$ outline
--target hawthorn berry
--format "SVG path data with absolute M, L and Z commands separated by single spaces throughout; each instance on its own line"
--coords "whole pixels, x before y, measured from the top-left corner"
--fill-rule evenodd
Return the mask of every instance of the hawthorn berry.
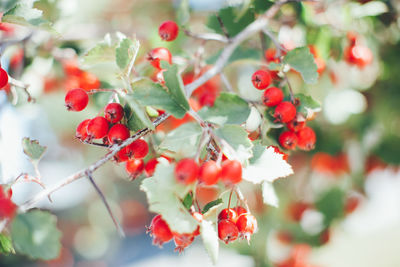
M 90 119 L 86 119 L 79 124 L 76 129 L 76 135 L 75 133 L 76 138 L 81 139 L 79 140 L 85 141 L 87 139 L 88 135 L 87 130 L 87 126 L 90 121 Z
M 174 233 L 174 242 L 176 247 L 175 247 L 174 251 L 179 251 L 177 252 L 182 253 L 186 247 L 187 247 L 194 241 L 195 235 L 194 235 L 191 233 L 185 233 L 181 234 L 177 233 Z
M 221 170 L 220 179 L 226 184 L 236 184 L 242 181 L 242 167 L 240 162 L 236 160 L 227 160 L 223 162 Z
M 108 132 L 107 136 L 110 144 L 119 144 L 123 141 L 130 137 L 130 132 L 128 128 L 128 127 L 123 124 L 116 124 L 112 126 Z
M 275 109 L 274 116 L 278 121 L 283 123 L 287 123 L 294 119 L 296 115 L 296 109 L 294 105 L 291 102 L 285 101 L 278 104 Z
M 286 149 L 293 150 L 296 148 L 297 143 L 298 139 L 296 134 L 294 132 L 290 131 L 285 131 L 281 133 L 279 137 L 279 142 L 282 147 Z
M 173 237 L 173 235 L 167 223 L 162 219 L 161 215 L 158 215 L 153 218 L 151 223 L 149 227 L 147 229 L 147 233 L 151 233 L 150 234 L 153 238 L 153 244 L 162 247 L 163 244 L 170 241 Z
M 292 120 L 286 124 L 288 129 L 293 132 L 297 132 L 301 130 L 306 126 L 306 122 L 304 121 L 299 121 L 296 119 L 294 119 Z
M 236 225 L 239 231 L 239 235 L 241 238 L 245 238 L 250 241 L 250 235 L 257 231 L 257 221 L 255 217 L 251 214 L 247 213 L 243 213 L 237 218 Z
M 146 176 L 149 177 L 153 176 L 155 169 L 158 163 L 159 163 L 157 158 L 153 158 L 146 162 L 145 167 L 144 166 Z
M 128 160 L 126 163 L 125 168 L 129 175 L 132 180 L 136 178 L 143 172 L 144 168 L 144 163 L 142 159 L 131 159 L 133 160 Z
M 244 213 L 245 213 L 249 212 L 244 208 L 241 206 L 237 206 L 233 208 L 234 212 L 235 210 L 237 214 L 237 216 L 239 216 Z
M 116 123 L 120 121 L 123 117 L 124 113 L 123 107 L 118 103 L 109 103 L 105 108 L 104 113 L 104 117 L 111 123 Z
M 229 220 L 235 223 L 238 217 L 237 212 L 232 208 L 226 208 L 222 210 L 221 211 L 218 216 L 218 221 L 225 220 Z
M 176 39 L 178 35 L 179 31 L 179 28 L 177 24 L 173 21 L 168 20 L 168 21 L 163 22 L 159 27 L 159 35 L 163 41 L 172 41 Z
M 216 184 L 218 182 L 219 176 L 221 169 L 215 161 L 210 160 L 210 161 L 205 162 L 201 165 L 199 175 L 199 181 L 205 185 L 209 186 L 212 185 Z
M 284 100 L 284 95 L 281 89 L 280 89 L 276 87 L 271 87 L 267 89 L 266 89 L 263 94 L 262 100 L 264 104 L 265 105 L 269 107 L 275 106 L 282 102 L 283 98 Z
M 260 90 L 262 90 L 266 88 L 271 84 L 272 80 L 272 78 L 269 72 L 265 70 L 256 70 L 258 71 L 254 72 L 251 79 L 254 87 Z
M 0 220 L 2 220 L 6 218 L 9 219 L 13 218 L 15 215 L 17 210 L 17 206 L 12 202 L 11 198 L 12 194 L 12 190 L 10 189 L 6 192 L 4 192 L 4 190 L 2 186 L 0 186 Z
M 82 110 L 88 105 L 89 99 L 88 95 L 86 91 L 80 88 L 76 88 L 78 89 L 73 89 L 68 91 L 65 97 L 65 104 L 67 108 L 68 111 L 80 111 Z
M 300 149 L 308 151 L 308 150 L 312 150 L 314 148 L 316 140 L 316 135 L 313 129 L 309 127 L 304 127 L 304 128 L 297 132 L 297 145 Z
M 8 75 L 6 71 L 2 68 L 0 66 L 0 89 L 1 89 L 7 85 L 8 83 Z
M 155 48 L 151 51 L 148 54 L 147 58 L 154 67 L 158 69 L 161 69 L 160 62 L 162 60 L 166 61 L 170 64 L 172 64 L 172 56 L 170 52 L 167 48 L 161 47 L 157 48 Z
M 90 120 L 87 126 L 87 130 L 88 138 L 89 140 L 94 139 L 100 139 L 106 136 L 108 132 L 109 127 L 108 122 L 104 117 L 99 116 Z
M 227 244 L 237 239 L 239 234 L 239 231 L 235 223 L 229 220 L 225 219 L 218 222 L 218 233 L 219 239 L 226 243 Z
M 142 139 L 138 139 L 133 142 L 127 147 L 128 153 L 130 153 L 136 158 L 144 158 L 148 153 L 149 149 L 148 145 L 146 141 Z
M 175 177 L 178 183 L 185 184 L 187 185 L 192 183 L 197 179 L 199 172 L 199 167 L 197 164 L 194 159 L 188 158 L 186 158 L 181 160 L 176 164 L 175 169 Z

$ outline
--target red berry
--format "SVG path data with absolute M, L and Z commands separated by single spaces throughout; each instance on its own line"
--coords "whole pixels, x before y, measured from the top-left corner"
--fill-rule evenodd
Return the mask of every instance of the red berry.
M 87 128 L 88 123 L 89 125 L 90 119 L 86 119 L 79 124 L 76 129 L 76 133 L 75 136 L 81 140 L 84 141 L 88 138 Z
M 344 209 L 346 214 L 349 214 L 355 211 L 359 205 L 360 203 L 360 197 L 356 196 L 351 196 L 347 198 L 345 202 L 345 206 Z
M 128 146 L 126 146 L 120 150 L 114 157 L 114 160 L 119 163 L 120 162 L 124 162 L 129 160 L 130 158 L 130 153 L 128 151 Z
M 202 164 L 200 168 L 199 181 L 205 185 L 209 186 L 212 185 L 216 184 L 218 182 L 219 176 L 221 169 L 217 164 L 215 161 L 210 160 Z
M 287 123 L 287 127 L 290 131 L 297 132 L 304 128 L 306 126 L 306 122 L 304 121 L 299 121 L 295 119 Z
M 109 103 L 105 108 L 104 113 L 104 117 L 111 123 L 115 123 L 119 122 L 122 118 L 124 114 L 124 111 L 122 106 L 118 103 Z
M 289 156 L 285 153 L 279 150 L 279 148 L 275 146 L 270 146 L 266 147 L 268 148 L 272 147 L 274 150 L 274 152 L 282 155 L 283 160 L 287 161 L 288 157 Z
M 214 104 L 217 97 L 216 93 L 212 92 L 205 92 L 199 96 L 199 102 L 200 106 L 208 106 L 212 107 Z
M 252 76 L 252 82 L 255 88 L 259 89 L 260 90 L 267 88 L 271 83 L 272 82 L 272 78 L 269 72 L 265 70 L 257 70 Z
M 241 206 L 236 206 L 238 207 L 234 207 L 233 210 L 235 210 L 237 214 L 237 216 L 239 216 L 244 213 L 245 213 L 249 212 L 244 208 Z
M 135 159 L 131 160 L 127 160 L 126 164 L 125 168 L 129 175 L 132 180 L 136 178 L 143 172 L 144 168 L 144 163 L 142 159 Z
M 139 140 L 136 140 L 129 145 L 128 146 L 128 152 L 133 154 L 132 155 L 136 158 L 144 158 L 148 153 L 149 149 L 148 145 L 146 141 L 142 139 L 137 139 Z
M 257 231 L 257 221 L 255 217 L 251 214 L 247 213 L 242 213 L 238 218 L 236 223 L 237 229 L 238 227 L 240 237 L 245 238 L 248 240 L 250 240 L 250 235 Z
M 282 90 L 276 87 L 270 87 L 264 91 L 263 98 L 262 100 L 264 104 L 265 105 L 269 107 L 275 106 L 279 104 L 283 100 L 284 96 Z
M 2 68 L 0 66 L 0 89 L 1 89 L 7 85 L 8 83 L 8 75 L 6 71 Z
M 130 137 L 130 132 L 126 125 L 120 124 L 115 124 L 115 125 L 111 127 L 107 134 L 109 143 L 112 144 L 119 144 L 123 141 Z
M 149 53 L 147 58 L 154 67 L 158 69 L 161 69 L 160 65 L 160 61 L 162 60 L 166 61 L 170 64 L 172 64 L 172 56 L 170 52 L 167 48 L 159 47 L 160 48 L 155 48 L 150 52 Z
M 188 158 L 186 158 L 181 160 L 176 164 L 175 169 L 175 177 L 178 183 L 186 184 L 187 185 L 192 183 L 197 179 L 199 172 L 199 168 L 197 164 L 194 159 Z
M 93 139 L 100 139 L 106 136 L 108 132 L 109 127 L 108 125 L 108 121 L 103 117 L 99 116 L 90 120 L 87 126 L 87 131 L 88 137 L 90 140 Z
M 186 247 L 188 247 L 194 240 L 195 236 L 191 233 L 183 233 L 185 234 L 174 233 L 174 242 L 176 247 L 175 247 L 174 251 L 179 251 L 177 252 L 182 253 Z
M 221 211 L 218 216 L 218 221 L 225 220 L 229 220 L 235 223 L 237 219 L 238 216 L 236 212 L 233 208 L 226 208 L 222 210 Z
M 159 163 L 157 158 L 153 158 L 149 160 L 145 165 L 145 172 L 147 176 L 148 177 L 154 176 L 153 175 L 155 171 L 155 169 L 158 163 Z
M 173 21 L 171 21 L 169 20 L 162 23 L 159 28 L 159 35 L 163 41 L 171 41 L 175 40 L 178 35 L 179 31 L 179 28 L 177 24 Z
M 294 105 L 291 102 L 285 101 L 278 104 L 275 109 L 274 117 L 280 122 L 285 123 L 289 122 L 295 118 L 296 114 L 296 109 Z
M 153 244 L 162 247 L 163 243 L 169 242 L 173 237 L 173 235 L 167 223 L 162 219 L 161 215 L 158 215 L 153 218 L 151 223 L 147 230 L 153 238 Z
M 288 207 L 288 209 L 287 211 L 290 218 L 295 221 L 300 221 L 304 212 L 308 209 L 311 208 L 310 204 L 303 202 L 293 202 L 295 203 L 291 203 Z
M 218 234 L 219 238 L 227 244 L 237 239 L 239 232 L 237 226 L 232 221 L 228 220 L 220 220 L 218 224 Z
M 84 109 L 87 105 L 89 100 L 88 94 L 83 89 L 77 88 L 78 89 L 73 89 L 68 91 L 65 97 L 65 104 L 67 108 L 67 110 L 72 111 L 80 111 Z
M 316 140 L 316 135 L 313 129 L 309 127 L 304 127 L 303 129 L 298 132 L 297 133 L 297 145 L 300 149 L 308 151 L 314 148 Z
M 15 215 L 17 210 L 17 206 L 12 202 L 11 198 L 12 194 L 12 190 L 10 189 L 6 192 L 4 192 L 4 190 L 2 186 L 0 186 L 0 220 L 2 220 L 6 218 L 9 219 L 13 218 Z
M 242 181 L 242 167 L 240 162 L 236 160 L 227 160 L 223 162 L 221 171 L 220 178 L 225 184 L 236 184 Z
M 279 137 L 279 142 L 282 147 L 286 149 L 293 150 L 296 148 L 297 142 L 298 139 L 296 134 L 293 132 L 289 131 L 285 131 L 281 133 Z

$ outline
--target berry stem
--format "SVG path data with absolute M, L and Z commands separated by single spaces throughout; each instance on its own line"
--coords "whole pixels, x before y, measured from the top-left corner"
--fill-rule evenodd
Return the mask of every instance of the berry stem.
M 290 83 L 286 73 L 284 73 L 284 77 L 289 89 L 290 97 L 291 102 L 294 104 L 295 104 L 295 100 L 293 90 Z
M 230 207 L 231 201 L 233 190 L 234 192 L 234 188 L 233 186 L 230 192 L 228 203 L 228 207 L 227 207 L 229 211 Z
M 23 89 L 23 90 L 27 96 L 28 97 L 27 101 L 29 102 L 33 102 L 34 103 L 36 101 L 35 98 L 32 97 L 28 90 L 29 86 L 29 85 L 19 80 L 15 79 L 10 76 L 9 77 L 9 81 L 8 79 L 9 84 L 19 88 Z
M 183 29 L 183 31 L 186 35 L 195 39 L 197 39 L 207 41 L 216 41 L 224 43 L 228 43 L 229 41 L 229 39 L 222 35 L 213 33 L 208 33 L 198 34 L 194 33 L 187 29 Z
M 277 50 L 275 57 L 276 58 L 280 58 L 282 54 L 282 52 L 286 52 L 287 50 L 283 47 L 281 46 L 279 42 L 276 38 L 270 31 L 265 28 L 263 29 L 263 33 L 269 37 L 274 44 Z M 264 50 L 265 52 L 265 49 Z

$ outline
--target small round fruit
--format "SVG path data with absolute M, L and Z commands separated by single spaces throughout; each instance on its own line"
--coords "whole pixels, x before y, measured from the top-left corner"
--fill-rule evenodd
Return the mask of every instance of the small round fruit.
M 147 177 L 149 177 L 153 176 L 153 175 L 155 171 L 155 169 L 158 163 L 159 163 L 157 158 L 153 158 L 149 160 L 148 160 L 146 164 L 145 165 L 145 173 Z
M 235 210 L 237 214 L 237 216 L 239 216 L 244 213 L 245 213 L 249 212 L 244 208 L 241 206 L 237 206 L 232 209 Z
M 241 238 L 245 238 L 250 241 L 250 236 L 255 232 L 257 231 L 257 221 L 255 217 L 251 214 L 247 213 L 242 213 L 238 218 L 236 222 L 236 225 L 239 231 L 239 235 Z
M 172 64 L 172 55 L 168 49 L 163 47 L 158 47 L 160 48 L 155 48 L 150 52 L 148 54 L 147 58 L 154 67 L 158 69 L 161 69 L 160 62 L 162 60 L 166 61 L 170 64 Z
M 75 133 L 76 138 L 81 139 L 79 140 L 85 141 L 87 139 L 88 135 L 87 131 L 87 127 L 90 121 L 90 119 L 86 119 L 79 124 L 76 129 L 76 135 Z
M 236 184 L 242 181 L 242 167 L 240 162 L 236 160 L 227 160 L 223 162 L 221 170 L 220 179 L 226 184 Z
M 129 152 L 136 158 L 144 158 L 148 153 L 149 149 L 148 145 L 146 141 L 142 139 L 138 139 L 131 143 L 128 147 L 128 152 Z
M 316 135 L 313 129 L 309 127 L 304 127 L 303 129 L 298 132 L 297 133 L 297 145 L 300 149 L 308 151 L 313 149 L 315 145 L 316 139 Z
M 294 132 L 290 131 L 285 131 L 281 133 L 279 137 L 279 142 L 282 147 L 286 149 L 293 150 L 296 148 L 297 143 L 298 139 L 296 134 Z
M 237 227 L 234 222 L 233 222 L 229 220 L 220 220 L 218 224 L 218 235 L 220 240 L 221 240 L 227 244 L 237 239 L 239 234 L 238 228 Z
M 176 247 L 175 247 L 174 251 L 179 251 L 177 252 L 182 253 L 186 247 L 188 247 L 194 240 L 195 236 L 191 233 L 185 233 L 181 234 L 177 233 L 174 233 L 174 242 Z
M 290 131 L 297 132 L 301 130 L 306 126 L 306 122 L 304 121 L 298 121 L 295 119 L 287 123 L 287 127 Z
M 8 78 L 9 80 L 7 72 L 2 68 L 0 66 L 0 89 L 1 89 L 7 85 L 8 83 Z
M 132 180 L 136 178 L 143 172 L 144 168 L 144 163 L 142 159 L 134 159 L 126 161 L 126 164 L 125 168 L 131 179 Z
M 254 72 L 251 79 L 254 87 L 260 90 L 262 90 L 266 88 L 271 84 L 272 80 L 272 78 L 269 72 L 265 70 L 256 70 L 258 71 Z
M 294 119 L 296 115 L 296 109 L 294 105 L 291 102 L 285 101 L 278 104 L 275 109 L 274 116 L 278 121 L 283 123 L 287 123 Z
M 216 184 L 218 182 L 219 176 L 221 169 L 215 161 L 210 160 L 202 164 L 200 168 L 199 181 L 205 185 L 209 186 L 212 185 Z
M 111 127 L 107 134 L 109 143 L 112 144 L 119 144 L 123 141 L 130 137 L 130 132 L 128 128 L 123 124 L 115 124 L 115 125 Z
M 235 223 L 237 219 L 238 216 L 236 211 L 232 208 L 226 208 L 222 210 L 221 211 L 218 216 L 218 221 L 225 220 L 229 220 Z
M 119 122 L 123 117 L 124 113 L 123 107 L 118 103 L 109 103 L 105 108 L 104 112 L 104 116 L 109 122 L 114 124 L 115 123 Z
M 284 95 L 281 89 L 280 89 L 276 87 L 271 87 L 267 89 L 264 92 L 262 100 L 264 104 L 265 105 L 269 107 L 275 106 L 282 102 L 283 98 L 284 100 Z
M 147 230 L 147 231 L 153 238 L 153 244 L 162 247 L 163 244 L 170 241 L 173 237 L 173 235 L 167 223 L 162 219 L 161 215 L 158 215 L 153 218 L 151 223 Z
M 184 184 L 188 185 L 196 181 L 197 178 L 199 173 L 199 168 L 197 164 L 194 159 L 188 158 L 186 158 L 181 160 L 176 164 L 175 169 L 175 177 L 178 183 Z
M 179 28 L 177 24 L 173 21 L 171 21 L 169 20 L 162 23 L 159 28 L 159 35 L 163 41 L 172 41 L 176 39 L 178 35 L 179 31 Z
M 94 139 L 100 139 L 106 136 L 108 132 L 109 127 L 108 122 L 104 117 L 99 116 L 90 120 L 87 126 L 87 131 L 89 140 Z
M 88 94 L 83 89 L 77 88 L 78 89 L 73 89 L 68 91 L 65 97 L 65 104 L 67 108 L 68 111 L 80 111 L 84 109 L 88 104 L 89 100 Z

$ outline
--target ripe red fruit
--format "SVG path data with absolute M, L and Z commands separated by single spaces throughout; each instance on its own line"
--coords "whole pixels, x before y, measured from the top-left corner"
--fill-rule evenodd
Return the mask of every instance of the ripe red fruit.
M 127 160 L 125 168 L 126 170 L 130 176 L 131 180 L 135 179 L 136 178 L 143 172 L 144 168 L 144 163 L 142 159 L 135 159 L 131 160 Z
M 179 31 L 179 28 L 177 24 L 173 21 L 171 21 L 169 20 L 162 23 L 159 28 L 159 35 L 163 41 L 171 41 L 175 40 L 178 35 Z
M 159 163 L 157 158 L 153 158 L 149 160 L 145 165 L 145 172 L 147 176 L 148 177 L 149 177 L 153 176 L 155 169 L 158 163 Z
M 161 47 L 157 48 L 154 48 L 150 53 L 149 51 L 147 58 L 154 67 L 158 69 L 161 69 L 160 65 L 160 61 L 162 60 L 166 61 L 170 64 L 172 64 L 172 56 L 170 52 L 167 48 Z
M 174 242 L 176 247 L 175 247 L 174 251 L 179 251 L 177 252 L 182 253 L 186 247 L 188 247 L 194 240 L 195 236 L 191 233 L 185 233 L 181 234 L 177 233 L 174 233 Z
M 77 88 L 78 89 L 73 89 L 68 91 L 65 97 L 65 104 L 67 108 L 68 111 L 80 111 L 84 109 L 87 105 L 89 100 L 88 94 L 83 89 Z
M 251 79 L 254 87 L 260 90 L 267 88 L 271 83 L 272 82 L 272 78 L 269 72 L 265 70 L 256 70 L 258 71 L 254 72 Z
M 87 126 L 87 132 L 89 140 L 94 139 L 100 139 L 106 136 L 108 132 L 109 127 L 108 125 L 108 121 L 103 117 L 99 116 L 90 120 Z
M 352 45 L 345 49 L 344 55 L 347 62 L 351 64 L 356 65 L 361 68 L 362 68 L 371 63 L 373 59 L 373 55 L 370 49 L 367 47 L 360 45 Z
M 355 211 L 359 205 L 360 203 L 360 197 L 355 196 L 351 196 L 347 198 L 345 202 L 345 206 L 344 209 L 346 214 L 349 214 Z
M 135 158 L 144 158 L 148 153 L 149 149 L 148 145 L 146 141 L 142 139 L 138 139 L 131 143 L 127 148 L 129 153 L 132 153 Z
M 257 231 L 257 221 L 255 217 L 251 214 L 247 213 L 244 213 L 240 215 L 237 220 L 236 225 L 239 231 L 239 234 L 241 238 L 245 238 L 248 240 L 250 240 L 250 235 Z
M 233 208 L 226 208 L 222 210 L 221 211 L 218 216 L 218 221 L 225 220 L 229 220 L 235 223 L 238 217 L 237 213 L 236 212 Z
M 76 129 L 76 135 L 75 133 L 76 138 L 78 138 L 83 141 L 84 141 L 88 138 L 87 127 L 88 123 L 89 125 L 90 119 L 86 119 L 79 124 Z
M 281 133 L 279 137 L 279 142 L 282 147 L 286 149 L 293 150 L 295 149 L 298 141 L 297 135 L 293 132 L 289 131 L 285 131 Z
M 208 186 L 216 184 L 218 182 L 219 176 L 221 170 L 221 166 L 220 168 L 215 161 L 210 160 L 202 164 L 200 168 L 199 181 L 205 185 L 209 185 Z
M 2 68 L 0 66 L 0 89 L 1 89 L 7 85 L 8 83 L 8 75 L 6 71 Z
M 236 160 L 227 160 L 223 162 L 221 171 L 220 178 L 225 184 L 236 184 L 242 181 L 242 167 L 240 162 Z
M 167 223 L 162 219 L 161 215 L 156 215 L 152 220 L 150 227 L 147 228 L 147 232 L 153 237 L 153 244 L 162 247 L 163 243 L 165 243 L 169 241 L 173 238 L 173 235 Z
M 219 238 L 227 244 L 237 239 L 239 232 L 237 227 L 234 222 L 233 222 L 229 220 L 222 220 L 218 222 L 218 234 Z
M 274 117 L 280 122 L 285 123 L 289 122 L 295 118 L 296 114 L 296 109 L 294 105 L 291 102 L 285 101 L 278 104 L 275 109 Z
M 262 100 L 264 104 L 265 105 L 269 107 L 275 106 L 279 104 L 283 100 L 284 96 L 282 90 L 276 87 L 271 87 L 267 89 L 264 92 Z
M 312 150 L 314 148 L 316 140 L 316 135 L 313 129 L 309 127 L 304 127 L 303 129 L 298 132 L 297 133 L 297 145 L 300 149 L 308 151 L 308 150 Z
M 306 126 L 306 122 L 304 121 L 298 121 L 295 119 L 287 123 L 287 127 L 290 131 L 297 132 L 304 128 Z
M 120 124 L 115 124 L 115 125 L 111 127 L 107 134 L 109 143 L 112 144 L 119 144 L 123 141 L 130 137 L 130 132 L 126 125 Z
M 237 214 L 237 216 L 239 216 L 244 213 L 245 213 L 249 212 L 244 208 L 241 206 L 236 206 L 238 207 L 234 207 L 233 210 L 235 210 Z
M 199 168 L 197 164 L 194 159 L 188 158 L 186 158 L 181 160 L 176 164 L 175 169 L 175 177 L 178 183 L 186 184 L 187 185 L 192 183 L 197 179 L 199 172 Z
M 124 111 L 122 106 L 118 103 L 109 103 L 105 108 L 104 113 L 104 117 L 111 123 L 115 123 L 119 122 L 122 118 L 124 114 Z
M 12 190 L 10 189 L 6 192 L 4 192 L 4 190 L 2 186 L 0 186 L 0 220 L 2 220 L 6 218 L 10 219 L 14 217 L 16 213 L 17 207 L 12 201 L 11 198 L 12 194 Z
M 290 218 L 295 221 L 300 221 L 304 212 L 308 209 L 311 208 L 311 205 L 307 203 L 303 202 L 293 202 L 295 203 L 291 203 L 288 207 L 288 209 L 287 211 Z

